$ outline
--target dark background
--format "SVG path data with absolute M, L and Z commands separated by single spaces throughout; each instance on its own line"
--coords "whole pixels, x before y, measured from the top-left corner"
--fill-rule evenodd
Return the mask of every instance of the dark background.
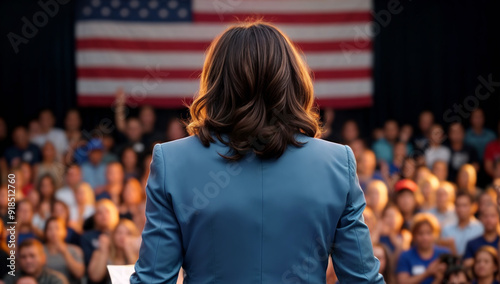
M 369 135 L 371 129 L 381 126 L 386 119 L 396 119 L 401 123 L 409 123 L 416 125 L 418 114 L 423 110 L 432 110 L 437 120 L 445 125 L 450 121 L 443 118 L 447 110 L 451 110 L 450 117 L 462 118 L 466 123 L 467 108 L 462 116 L 453 113 L 453 106 L 468 103 L 473 106 L 476 88 L 480 83 L 478 76 L 500 83 L 500 3 L 496 0 L 463 0 L 445 1 L 429 0 L 399 1 L 400 12 L 387 17 L 388 6 L 391 1 L 373 0 L 374 12 L 383 19 L 374 22 L 381 27 L 375 34 L 373 45 L 374 51 L 374 106 L 370 108 L 337 111 L 334 128 L 338 130 L 345 119 L 354 119 L 358 121 L 365 136 Z M 60 6 L 60 11 L 25 44 L 20 44 L 18 54 L 14 52 L 7 36 L 11 31 L 22 36 L 23 17 L 30 19 L 41 9 L 35 0 L 0 0 L 0 35 L 2 39 L 0 47 L 1 64 L 0 77 L 0 115 L 6 118 L 9 127 L 26 122 L 35 117 L 40 108 L 49 107 L 54 111 L 61 125 L 66 109 L 76 106 L 74 39 L 74 20 L 75 0 Z M 496 86 L 488 99 L 479 100 L 480 106 L 485 109 L 488 127 L 495 129 L 496 122 L 500 117 L 500 86 Z M 110 108 L 81 108 L 85 129 L 90 129 L 104 117 L 114 118 Z M 165 129 L 166 119 L 173 115 L 188 116 L 184 110 L 158 109 L 158 120 L 160 129 Z M 481 95 L 485 94 L 486 89 L 482 88 Z

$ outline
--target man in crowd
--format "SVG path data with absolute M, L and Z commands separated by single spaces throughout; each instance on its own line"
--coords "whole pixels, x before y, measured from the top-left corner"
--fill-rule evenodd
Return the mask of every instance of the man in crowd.
M 416 148 L 416 152 L 419 153 L 423 153 L 423 152 L 428 146 L 430 138 L 430 132 L 431 128 L 434 123 L 434 116 L 432 112 L 427 110 L 422 112 L 421 112 L 419 116 L 418 130 L 419 132 L 414 139 L 414 143 Z
M 482 160 L 486 146 L 487 144 L 495 139 L 495 133 L 491 130 L 484 127 L 485 121 L 484 113 L 482 109 L 478 108 L 471 113 L 470 121 L 471 127 L 467 131 L 465 137 L 465 142 L 475 148 L 478 155 L 480 160 Z
M 466 248 L 465 253 L 463 257 L 464 261 L 464 265 L 469 267 L 473 265 L 474 261 L 474 256 L 476 252 L 480 247 L 484 245 L 488 245 L 493 247 L 498 250 L 498 244 L 500 240 L 499 233 L 499 215 L 497 209 L 493 204 L 486 205 L 481 211 L 479 217 L 484 229 L 484 234 L 468 242 Z
M 40 113 L 38 119 L 39 124 L 41 133 L 36 136 L 32 138 L 32 142 L 41 148 L 44 146 L 47 141 L 52 142 L 57 152 L 58 160 L 61 161 L 64 154 L 69 149 L 69 143 L 66 136 L 65 132 L 61 129 L 55 127 L 55 117 L 51 109 L 43 109 Z
M 459 191 L 456 196 L 455 203 L 455 208 L 458 220 L 455 224 L 449 225 L 444 228 L 439 243 L 448 247 L 456 254 L 460 256 L 464 255 L 467 243 L 471 240 L 476 238 L 482 235 L 484 231 L 483 225 L 474 216 L 476 205 L 475 199 L 472 195 L 465 191 Z
M 88 154 L 88 160 L 82 164 L 82 175 L 83 181 L 89 183 L 94 190 L 99 187 L 104 185 L 106 182 L 106 170 L 107 164 L 103 161 L 104 153 L 104 146 L 102 142 L 99 138 L 92 138 L 87 144 L 86 150 Z
M 472 164 L 477 172 L 479 169 L 479 159 L 476 151 L 471 145 L 465 144 L 464 140 L 465 134 L 463 126 L 459 122 L 451 123 L 448 129 L 449 139 L 449 145 L 451 152 L 451 156 L 448 167 L 448 179 L 455 182 L 458 171 L 462 165 L 467 164 Z
M 32 165 L 41 162 L 41 152 L 39 147 L 34 144 L 30 143 L 27 129 L 23 126 L 19 126 L 14 129 L 12 135 L 13 145 L 5 150 L 5 158 L 8 166 L 13 168 L 19 166 L 22 162 L 26 162 Z
M 42 243 L 35 239 L 25 239 L 18 247 L 18 258 L 17 260 L 19 265 L 20 271 L 16 271 L 15 276 L 6 275 L 3 280 L 5 284 L 12 284 L 17 283 L 20 279 L 25 277 L 26 276 L 32 277 L 36 279 L 36 283 L 43 284 L 68 284 L 67 278 L 61 273 L 45 267 L 46 261 L 46 257 Z
M 382 161 L 388 163 L 388 164 L 392 162 L 393 154 L 393 148 L 395 143 L 396 143 L 399 136 L 399 128 L 398 123 L 394 120 L 389 120 L 385 122 L 383 133 L 384 133 L 384 137 L 376 141 L 373 145 L 373 150 L 377 158 L 377 161 Z
M 494 140 L 487 144 L 484 154 L 484 167 L 486 172 L 489 176 L 493 178 L 495 176 L 494 171 L 494 165 L 496 161 L 500 160 L 500 121 L 498 121 L 497 127 L 498 135 L 497 139 Z

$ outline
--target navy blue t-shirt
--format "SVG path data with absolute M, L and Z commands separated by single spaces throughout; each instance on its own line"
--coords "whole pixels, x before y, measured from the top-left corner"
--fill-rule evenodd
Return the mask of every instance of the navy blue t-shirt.
M 17 146 L 12 146 L 6 149 L 4 154 L 8 164 L 10 166 L 12 162 L 15 158 L 19 158 L 22 162 L 26 162 L 30 164 L 31 165 L 38 163 L 42 160 L 42 157 L 40 149 L 35 145 L 30 143 L 26 149 L 22 149 L 15 147 Z
M 473 258 L 477 250 L 481 247 L 485 245 L 491 246 L 496 249 L 498 248 L 498 243 L 500 239 L 500 236 L 497 235 L 496 239 L 492 242 L 489 242 L 484 239 L 484 236 L 480 236 L 476 238 L 471 240 L 467 243 L 466 248 L 463 259 Z
M 498 280 L 494 280 L 491 284 L 500 284 L 500 282 Z M 471 284 L 478 284 L 477 280 L 473 280 Z
M 106 191 L 104 191 L 102 192 L 95 197 L 96 201 L 103 199 L 110 199 L 111 201 L 111 197 L 110 194 Z
M 395 248 L 395 247 L 392 243 L 389 236 L 385 235 L 383 235 L 379 237 L 379 243 L 386 245 L 389 249 L 391 253 L 394 252 Z
M 413 276 L 419 275 L 425 272 L 425 271 L 432 261 L 438 259 L 440 255 L 450 253 L 450 250 L 447 248 L 438 246 L 434 246 L 434 253 L 432 257 L 428 259 L 422 259 L 418 253 L 415 246 L 411 248 L 400 255 L 397 265 L 396 273 L 406 272 Z M 433 277 L 429 277 L 420 283 L 425 284 L 431 284 L 434 279 Z
M 80 245 L 84 254 L 84 257 L 85 265 L 88 266 L 91 256 L 94 250 L 98 248 L 98 241 L 99 237 L 102 232 L 97 230 L 92 230 L 90 231 L 84 232 L 80 239 Z

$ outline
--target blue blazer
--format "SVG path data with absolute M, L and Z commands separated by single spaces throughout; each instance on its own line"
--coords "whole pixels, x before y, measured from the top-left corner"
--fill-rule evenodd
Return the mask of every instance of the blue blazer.
M 183 283 L 195 284 L 298 283 L 325 284 L 328 256 L 332 256 L 333 264 L 340 283 L 384 283 L 382 275 L 378 273 L 380 264 L 374 256 L 368 228 L 363 221 L 362 213 L 366 205 L 364 196 L 359 184 L 353 152 L 350 147 L 296 133 L 297 140 L 307 143 L 301 148 L 290 146 L 278 160 L 260 160 L 253 152 L 238 162 L 229 163 L 217 154 L 227 154 L 228 147 L 217 140 L 208 147 L 204 147 L 197 136 L 191 136 L 181 139 L 155 145 L 146 188 L 146 223 L 143 231 L 139 258 L 135 265 L 135 271 L 130 278 L 130 283 L 175 283 L 181 265 L 187 274 Z

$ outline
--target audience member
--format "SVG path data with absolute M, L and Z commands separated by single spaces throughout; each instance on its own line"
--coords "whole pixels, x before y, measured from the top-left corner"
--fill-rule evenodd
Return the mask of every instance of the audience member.
M 451 182 L 455 180 L 459 169 L 465 164 L 469 164 L 473 165 L 476 170 L 479 170 L 480 162 L 478 155 L 475 149 L 471 146 L 465 143 L 465 130 L 461 123 L 456 122 L 451 124 L 448 129 L 449 146 L 451 151 L 451 155 L 449 163 L 448 172 L 448 178 Z
M 4 276 L 3 281 L 7 284 L 13 284 L 18 283 L 19 278 L 26 276 L 33 277 L 38 284 L 67 284 L 69 283 L 66 277 L 61 273 L 47 267 L 47 257 L 44 251 L 43 245 L 40 241 L 33 239 L 27 239 L 19 244 L 17 248 L 18 252 L 18 257 L 15 262 L 18 263 L 18 271 L 15 272 L 15 276 L 9 275 Z
M 46 108 L 40 111 L 38 118 L 38 122 L 40 127 L 40 133 L 32 138 L 31 142 L 35 144 L 41 148 L 49 142 L 54 146 L 56 153 L 56 160 L 61 161 L 64 154 L 68 149 L 69 145 L 68 140 L 65 133 L 62 129 L 55 127 L 56 120 L 54 114 L 51 109 Z
M 426 213 L 418 213 L 415 217 L 411 229 L 413 240 L 413 246 L 408 250 L 402 253 L 399 258 L 396 271 L 398 283 L 416 283 L 429 284 L 433 283 L 434 278 L 439 278 L 445 272 L 446 266 L 440 260 L 440 255 L 449 253 L 449 249 L 434 244 L 439 236 L 439 224 L 437 220 L 432 214 Z
M 478 155 L 478 157 L 481 161 L 483 160 L 484 152 L 487 144 L 495 139 L 496 137 L 495 133 L 491 130 L 484 127 L 485 123 L 485 119 L 483 109 L 477 108 L 473 110 L 470 116 L 470 128 L 466 131 L 465 138 L 465 143 L 475 148 Z
M 495 175 L 494 170 L 494 166 L 500 159 L 500 121 L 498 121 L 497 129 L 498 133 L 497 139 L 493 140 L 487 144 L 487 145 L 484 152 L 484 168 L 486 172 L 490 177 L 494 177 Z
M 87 143 L 86 150 L 88 154 L 88 160 L 82 164 L 81 168 L 82 172 L 83 181 L 88 182 L 93 189 L 97 188 L 104 185 L 106 182 L 106 170 L 107 164 L 103 162 L 103 154 L 104 146 L 101 140 L 97 138 L 93 138 Z
M 458 220 L 456 223 L 444 227 L 441 236 L 441 244 L 447 246 L 453 252 L 460 256 L 464 255 L 467 243 L 467 242 L 478 237 L 484 233 L 484 227 L 474 216 L 477 204 L 476 205 L 475 199 L 471 194 L 465 191 L 459 191 L 456 196 L 455 201 L 455 207 Z

